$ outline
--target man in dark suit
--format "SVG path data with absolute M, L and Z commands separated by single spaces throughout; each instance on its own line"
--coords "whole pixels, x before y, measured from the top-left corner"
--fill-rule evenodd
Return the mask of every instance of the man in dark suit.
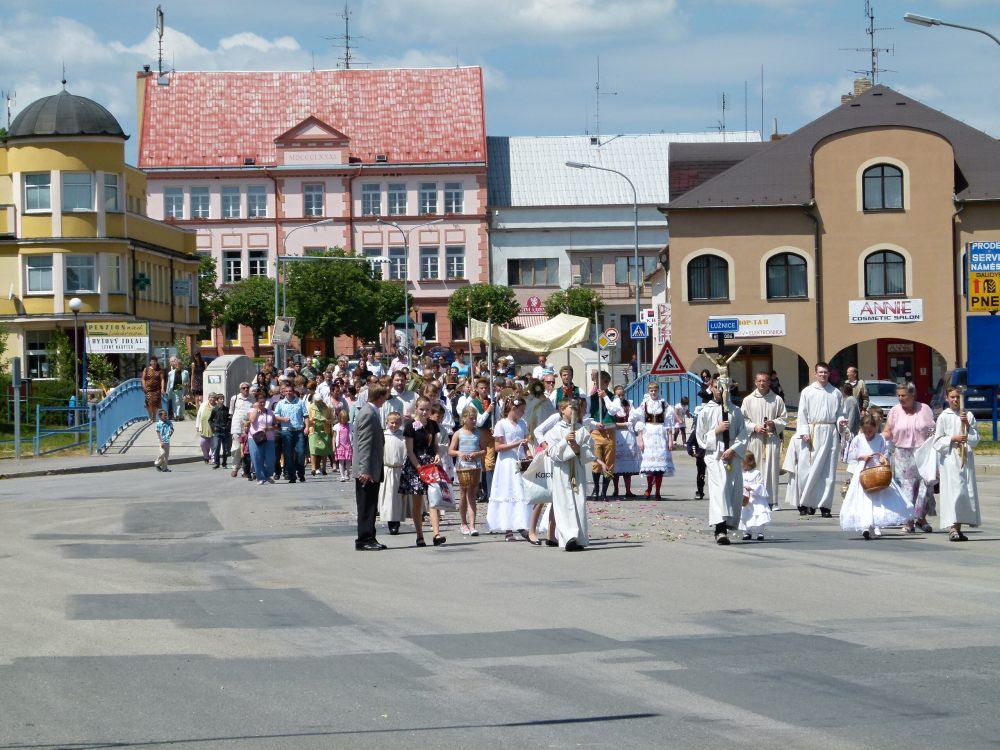
M 356 498 L 358 518 L 358 536 L 355 543 L 356 551 L 370 551 L 383 550 L 387 547 L 379 543 L 375 535 L 375 519 L 378 501 L 379 486 L 383 478 L 383 461 L 384 435 L 380 410 L 388 395 L 388 390 L 380 384 L 369 386 L 367 403 L 361 406 L 355 417 L 352 469 L 356 479 Z

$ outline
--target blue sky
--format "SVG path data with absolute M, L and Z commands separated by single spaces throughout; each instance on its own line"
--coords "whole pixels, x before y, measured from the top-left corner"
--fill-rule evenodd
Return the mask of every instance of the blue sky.
M 350 0 L 356 59 L 377 66 L 483 65 L 487 75 L 487 128 L 490 135 L 573 134 L 597 131 L 595 90 L 599 57 L 601 75 L 600 132 L 700 132 L 720 125 L 722 93 L 727 94 L 727 130 L 740 130 L 761 128 L 761 65 L 764 69 L 764 130 L 790 132 L 837 105 L 859 70 L 869 67 L 868 53 L 852 51 L 868 45 L 863 0 L 420 0 Z M 127 133 L 135 134 L 134 74 L 145 62 L 155 66 L 154 0 L 24 1 L 0 0 L 0 89 L 17 91 L 15 112 L 37 98 L 58 91 L 62 63 L 66 63 L 69 91 L 97 99 L 118 117 Z M 895 48 L 895 54 L 883 56 L 879 81 L 1000 137 L 1000 47 L 984 36 L 954 29 L 918 27 L 901 21 L 907 11 L 986 29 L 1000 37 L 1000 3 L 995 0 L 873 0 L 877 25 L 894 27 L 877 35 L 878 46 Z M 329 37 L 343 34 L 343 1 L 160 0 L 166 15 L 165 62 L 182 71 L 335 68 L 342 52 Z M 128 154 L 134 162 L 134 137 Z

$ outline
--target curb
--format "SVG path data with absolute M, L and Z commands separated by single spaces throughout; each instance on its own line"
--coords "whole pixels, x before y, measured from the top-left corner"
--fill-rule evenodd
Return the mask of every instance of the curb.
M 101 463 L 71 467 L 65 467 L 33 469 L 8 473 L 0 473 L 0 481 L 8 479 L 63 475 L 100 473 L 108 471 L 117 471 L 143 468 L 152 466 L 152 458 L 148 461 L 133 461 L 108 464 Z M 181 464 L 201 462 L 205 460 L 200 456 L 172 458 L 169 464 Z

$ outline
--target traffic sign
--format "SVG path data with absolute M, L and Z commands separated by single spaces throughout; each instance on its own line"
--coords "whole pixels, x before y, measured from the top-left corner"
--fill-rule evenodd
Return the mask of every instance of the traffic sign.
M 609 327 L 604 333 L 605 337 L 611 342 L 617 342 L 619 339 L 619 330 L 613 327 Z
M 600 348 L 606 348 L 613 344 L 607 337 L 606 334 L 603 334 L 598 337 L 598 344 Z
M 968 312 L 986 312 L 995 313 L 1000 311 L 1000 242 L 972 242 L 967 244 L 968 271 L 967 288 Z
M 610 362 L 610 352 L 602 351 L 600 354 L 600 360 L 602 363 L 606 363 Z
M 710 335 L 715 335 L 721 333 L 735 333 L 739 331 L 739 318 L 733 318 L 710 317 L 707 322 L 707 330 Z
M 630 336 L 632 340 L 644 339 L 648 337 L 648 325 L 644 322 L 632 322 L 630 325 Z
M 651 375 L 679 375 L 686 372 L 669 339 L 664 344 L 650 371 Z

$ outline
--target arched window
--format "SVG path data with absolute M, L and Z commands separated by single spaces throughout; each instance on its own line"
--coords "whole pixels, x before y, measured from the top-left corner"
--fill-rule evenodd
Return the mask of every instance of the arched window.
M 767 260 L 766 271 L 767 299 L 806 298 L 808 289 L 806 273 L 806 262 L 803 257 L 792 253 L 780 253 Z
M 714 255 L 702 255 L 690 261 L 687 268 L 688 294 L 688 299 L 692 301 L 724 300 L 728 301 L 729 295 L 728 263 L 724 258 Z
M 890 297 L 904 297 L 906 293 L 905 272 L 905 260 L 903 256 L 893 251 L 878 251 L 867 256 L 865 260 L 865 296 L 869 298 Z
M 878 164 L 865 170 L 863 174 L 863 204 L 865 210 L 903 209 L 903 177 L 902 172 L 899 168 L 886 164 Z

